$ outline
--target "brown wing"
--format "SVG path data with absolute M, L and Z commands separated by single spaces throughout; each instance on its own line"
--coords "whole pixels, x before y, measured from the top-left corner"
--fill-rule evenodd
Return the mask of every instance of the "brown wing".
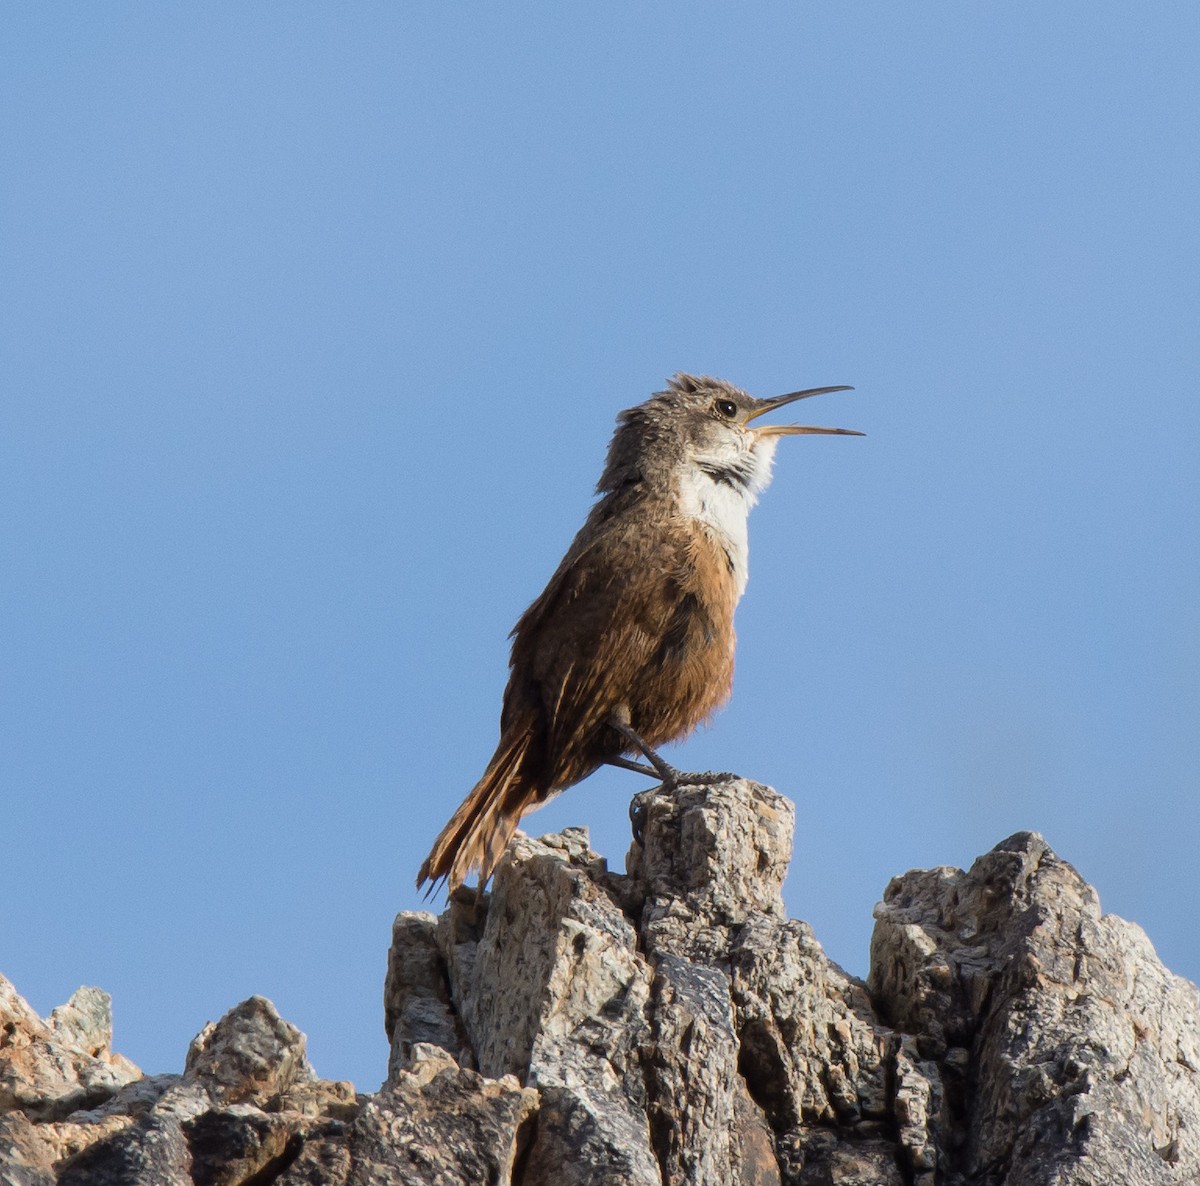
M 698 557 L 695 530 L 686 520 L 657 521 L 650 530 L 641 516 L 619 516 L 582 533 L 545 590 L 524 614 L 514 630 L 511 680 L 505 696 L 505 721 L 535 708 L 545 731 L 545 764 L 539 779 L 548 791 L 572 784 L 627 747 L 608 722 L 614 713 L 622 714 L 649 743 L 656 746 L 691 728 L 726 695 L 732 651 L 731 612 L 718 623 L 703 589 L 704 561 L 712 547 L 702 547 Z

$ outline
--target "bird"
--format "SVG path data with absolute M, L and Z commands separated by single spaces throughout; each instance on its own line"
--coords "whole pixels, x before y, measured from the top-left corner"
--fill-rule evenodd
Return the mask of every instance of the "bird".
M 417 887 L 448 882 L 451 894 L 477 870 L 481 894 L 523 815 L 606 764 L 656 777 L 669 786 L 718 781 L 729 774 L 679 772 L 659 755 L 658 747 L 686 736 L 724 704 L 731 693 L 735 651 L 734 610 L 748 582 L 747 515 L 770 480 L 778 440 L 792 434 L 864 435 L 851 429 L 758 423 L 760 417 L 792 402 L 853 387 L 818 387 L 760 400 L 723 379 L 678 372 L 646 401 L 620 413 L 591 511 L 541 595 L 523 613 L 513 629 L 509 676 L 502 703 L 499 743 L 481 778 L 442 830 L 418 873 Z

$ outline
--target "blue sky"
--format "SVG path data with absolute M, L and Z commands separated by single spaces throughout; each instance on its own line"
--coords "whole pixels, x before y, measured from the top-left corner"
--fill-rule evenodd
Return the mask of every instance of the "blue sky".
M 371 1091 L 386 1073 L 380 989 L 393 913 L 420 904 L 412 883 L 420 858 L 493 751 L 510 626 L 547 579 L 587 510 L 615 416 L 681 369 L 722 375 L 759 395 L 845 382 L 858 390 L 806 404 L 806 415 L 870 435 L 782 441 L 774 483 L 754 515 L 733 702 L 672 757 L 689 768 L 735 768 L 796 800 L 799 825 L 786 903 L 850 971 L 865 974 L 872 908 L 890 877 L 914 866 L 964 865 L 1017 829 L 1037 829 L 1099 889 L 1104 907 L 1143 924 L 1169 967 L 1200 978 L 1195 912 L 1200 753 L 1199 134 L 1195 5 L 1036 4 L 42 4 L 8 7 L 2 47 L 0 242 L 7 397 L 0 406 L 0 595 L 6 639 L 0 682 L 4 867 L 0 968 L 43 1013 L 86 982 L 113 993 L 117 1047 L 149 1071 L 180 1070 L 189 1037 L 249 993 L 263 993 L 308 1034 L 317 1071 Z M 621 868 L 637 776 L 606 770 L 527 820 L 530 832 L 586 823 L 597 848 Z

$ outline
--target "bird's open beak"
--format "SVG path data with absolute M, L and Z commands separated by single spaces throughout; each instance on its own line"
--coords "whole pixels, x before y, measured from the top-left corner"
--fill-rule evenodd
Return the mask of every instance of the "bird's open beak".
M 799 391 L 760 401 L 759 406 L 747 416 L 746 423 L 789 403 L 814 396 L 833 392 L 853 390 L 851 386 L 831 386 Z M 858 431 L 840 428 L 792 425 L 764 425 L 751 430 L 759 437 L 806 434 L 855 435 L 861 436 L 866 435 Z

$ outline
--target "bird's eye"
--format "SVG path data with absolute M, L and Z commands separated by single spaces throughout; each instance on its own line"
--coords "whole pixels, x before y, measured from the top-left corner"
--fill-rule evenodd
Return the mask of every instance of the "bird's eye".
M 719 413 L 726 418 L 731 419 L 735 417 L 737 413 L 737 406 L 733 401 L 723 399 L 716 401 L 714 406 Z

